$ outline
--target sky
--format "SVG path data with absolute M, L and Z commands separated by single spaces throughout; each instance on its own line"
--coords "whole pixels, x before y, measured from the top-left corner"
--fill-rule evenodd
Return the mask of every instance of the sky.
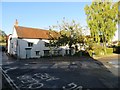
M 55 0 L 50 0 L 50 3 L 49 0 L 16 0 L 2 0 L 2 2 L 0 2 L 0 29 L 2 29 L 7 35 L 12 33 L 14 25 L 16 19 L 18 20 L 19 26 L 31 27 L 34 28 L 49 29 L 49 26 L 56 25 L 57 25 L 57 21 L 61 22 L 65 16 L 65 19 L 69 21 L 74 20 L 78 23 L 83 27 L 87 26 L 86 20 L 86 16 L 85 13 L 84 8 L 86 5 L 90 5 L 92 0 L 84 0 L 84 3 L 83 0 L 68 0 L 65 2 L 58 0 L 57 1 L 59 2 L 53 1 Z M 116 32 L 115 37 L 116 38 L 118 38 L 118 32 Z M 119 1 L 117 0 L 112 0 L 115 1 Z M 88 32 L 87 32 L 88 34 L 90 33 Z M 120 34 L 120 31 L 119 32 Z
M 57 21 L 60 22 L 62 21 L 65 16 L 65 19 L 69 21 L 74 20 L 79 23 L 80 23 L 81 26 L 87 26 L 86 21 L 86 16 L 84 10 L 85 5 L 90 4 L 92 3 L 90 2 L 2 2 L 2 30 L 6 32 L 5 33 L 9 34 L 12 33 L 13 29 L 13 25 L 14 25 L 16 19 L 17 19 L 20 26 L 31 27 L 36 28 L 47 29 L 50 27 L 48 26 L 57 25 Z

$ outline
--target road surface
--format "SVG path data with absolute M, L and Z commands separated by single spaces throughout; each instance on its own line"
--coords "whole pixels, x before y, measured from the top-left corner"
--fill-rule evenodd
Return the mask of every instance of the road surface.
M 89 57 L 84 58 L 75 58 L 75 57 L 70 60 L 67 60 L 67 58 L 61 58 L 63 59 L 56 61 L 58 60 L 53 59 L 49 60 L 42 59 L 36 60 L 35 59 L 29 60 L 16 60 L 12 58 L 8 57 L 7 57 L 5 53 L 3 53 L 2 63 L 3 63 L 2 67 L 6 75 L 8 75 L 10 79 L 15 85 L 18 89 L 23 90 L 31 90 L 50 89 L 55 90 L 59 89 L 68 90 L 80 90 L 83 88 L 87 90 L 97 90 L 103 88 L 103 89 L 118 88 L 118 77 L 116 76 L 100 62 Z M 47 57 L 46 59 L 48 59 Z

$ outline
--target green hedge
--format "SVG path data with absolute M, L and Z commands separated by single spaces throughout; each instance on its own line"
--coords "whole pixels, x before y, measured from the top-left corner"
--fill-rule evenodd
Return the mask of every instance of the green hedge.
M 88 50 L 89 55 L 92 56 L 93 56 L 93 54 L 98 56 L 99 55 L 104 55 L 104 51 L 102 46 L 95 46 L 90 50 Z
M 108 54 L 114 53 L 113 52 L 113 48 L 108 48 L 106 49 L 107 53 Z
M 119 53 L 120 55 L 120 46 L 116 46 L 114 47 L 113 48 L 113 52 L 115 53 Z
M 89 55 L 92 57 L 92 53 L 93 51 L 92 50 L 88 50 Z
M 97 44 L 95 44 L 92 48 L 88 50 L 89 55 L 92 56 L 93 56 L 93 51 L 94 53 L 94 55 L 101 56 L 99 55 L 104 55 L 104 51 L 103 47 Z M 106 53 L 109 54 L 113 53 L 113 48 L 106 48 Z

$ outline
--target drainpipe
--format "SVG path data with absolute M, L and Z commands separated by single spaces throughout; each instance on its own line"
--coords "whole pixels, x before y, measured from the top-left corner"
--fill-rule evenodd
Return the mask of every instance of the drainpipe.
M 17 60 L 19 60 L 20 54 L 20 47 L 18 43 L 19 40 L 17 38 L 17 49 L 16 47 L 17 55 Z
M 19 49 L 18 47 L 19 51 L 19 59 L 20 57 L 20 45 L 18 43 L 18 45 Z
M 16 40 L 16 47 L 17 57 L 17 61 L 18 59 L 18 55 L 19 57 L 18 50 L 18 40 Z

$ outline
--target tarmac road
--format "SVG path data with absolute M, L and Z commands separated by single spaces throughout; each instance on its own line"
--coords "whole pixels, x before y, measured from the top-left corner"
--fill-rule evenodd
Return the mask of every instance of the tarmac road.
M 2 89 L 2 73 L 1 69 L 0 70 L 0 90 Z M 1 48 L 0 46 L 0 69 L 1 67 L 2 65 L 2 55 Z
M 86 90 L 97 90 L 103 88 L 105 89 L 110 88 L 118 88 L 118 77 L 113 74 L 100 62 L 93 59 L 89 57 L 82 59 L 84 58 L 72 58 L 72 60 L 64 60 L 68 58 L 64 58 L 58 61 L 52 59 L 51 61 L 43 60 L 15 60 L 6 56 L 4 52 L 2 60 L 3 64 L 2 67 L 4 71 L 10 78 L 14 83 L 20 90 L 39 90 L 44 88 L 45 89 L 50 89 L 54 90 L 58 89 L 69 90 L 81 90 L 82 88 L 86 88 Z

